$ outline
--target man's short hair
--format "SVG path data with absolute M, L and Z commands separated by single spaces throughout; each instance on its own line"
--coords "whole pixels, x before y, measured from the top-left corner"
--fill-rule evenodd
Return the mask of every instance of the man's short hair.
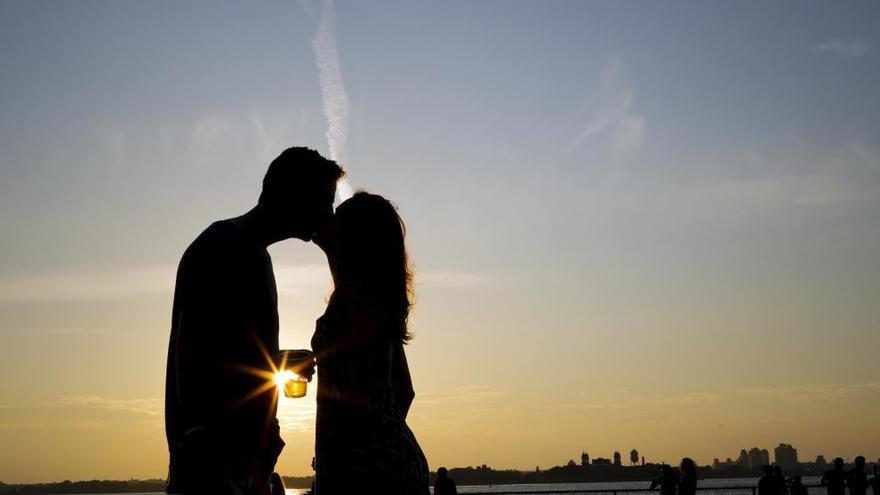
M 329 182 L 335 182 L 342 178 L 345 174 L 344 170 L 334 161 L 326 158 L 316 151 L 305 147 L 292 147 L 285 150 L 271 162 L 264 178 L 262 190 L 259 200 L 261 204 L 272 203 L 275 199 L 295 193 L 313 190 L 314 186 Z

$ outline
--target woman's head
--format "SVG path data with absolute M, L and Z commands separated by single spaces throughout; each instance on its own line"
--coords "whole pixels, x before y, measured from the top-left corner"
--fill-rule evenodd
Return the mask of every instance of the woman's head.
M 696 463 L 690 458 L 686 457 L 681 460 L 680 466 L 680 470 L 685 474 L 696 474 Z
M 328 228 L 314 240 L 327 254 L 336 284 L 349 283 L 363 289 L 366 296 L 374 302 L 382 313 L 383 323 L 393 333 L 390 337 L 404 341 L 410 338 L 407 328 L 407 319 L 412 300 L 412 275 L 405 246 L 405 226 L 394 205 L 382 196 L 359 191 L 351 198 L 339 205 Z

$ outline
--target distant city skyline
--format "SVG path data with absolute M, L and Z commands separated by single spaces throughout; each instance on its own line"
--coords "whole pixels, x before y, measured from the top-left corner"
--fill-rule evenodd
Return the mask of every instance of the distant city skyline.
M 360 2 L 323 0 L 242 2 L 0 0 L 0 463 L 0 480 L 7 482 L 164 477 L 169 463 L 163 423 L 164 377 L 176 267 L 187 245 L 213 221 L 240 215 L 255 205 L 268 163 L 289 146 L 309 146 L 343 161 L 349 186 L 379 193 L 394 201 L 407 227 L 407 248 L 414 267 L 416 300 L 409 324 L 415 338 L 405 349 L 416 395 L 407 419 L 433 470 L 440 465 L 493 465 L 526 471 L 589 454 L 627 464 L 633 446 L 649 461 L 737 457 L 739 449 L 793 442 L 800 460 L 825 455 L 880 457 L 880 358 L 880 2 L 762 1 L 713 2 L 530 1 Z M 324 254 L 315 245 L 289 240 L 270 247 L 278 293 L 281 347 L 307 348 L 332 285 Z M 276 470 L 291 475 L 308 475 L 314 451 L 315 386 L 304 399 L 281 399 L 278 417 L 285 445 Z

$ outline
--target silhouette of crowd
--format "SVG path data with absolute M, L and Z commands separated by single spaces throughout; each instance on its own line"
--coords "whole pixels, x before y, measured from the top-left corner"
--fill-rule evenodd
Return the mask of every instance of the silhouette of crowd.
M 660 476 L 651 482 L 650 490 L 659 487 L 660 495 L 696 495 L 697 480 L 696 463 L 690 458 L 682 458 L 679 468 L 679 472 L 669 465 L 663 464 L 661 468 Z
M 867 491 L 870 487 L 874 495 L 880 495 L 880 463 L 874 465 L 873 476 L 869 481 L 866 469 L 866 461 L 864 455 L 855 458 L 853 467 L 846 471 L 844 460 L 839 457 L 834 459 L 832 469 L 825 472 L 818 486 L 825 487 L 828 495 L 867 495 Z M 695 495 L 698 477 L 694 461 L 689 458 L 683 458 L 678 469 L 665 464 L 661 465 L 660 475 L 651 482 L 650 490 L 659 489 L 660 495 Z M 758 480 L 757 495 L 809 495 L 808 487 L 804 485 L 800 474 L 786 478 L 782 467 L 778 465 L 764 465 L 763 476 Z

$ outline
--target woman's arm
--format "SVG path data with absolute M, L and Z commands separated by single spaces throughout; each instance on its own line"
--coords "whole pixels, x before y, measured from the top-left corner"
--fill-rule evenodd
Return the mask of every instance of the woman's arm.
M 392 378 L 392 384 L 395 401 L 402 413 L 405 420 L 415 395 L 402 342 L 394 342 L 392 349 L 392 364 L 391 368 Z

